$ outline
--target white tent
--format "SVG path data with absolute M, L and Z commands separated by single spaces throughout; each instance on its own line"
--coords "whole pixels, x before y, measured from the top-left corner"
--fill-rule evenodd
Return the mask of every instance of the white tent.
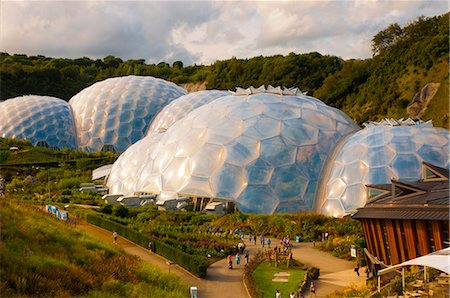
M 394 271 L 401 267 L 414 265 L 419 266 L 424 266 L 425 278 L 426 280 L 426 268 L 431 267 L 444 272 L 450 275 L 450 247 L 431 253 L 430 254 L 413 259 L 404 262 L 378 271 L 378 291 L 380 291 L 380 276 L 386 273 Z M 404 289 L 404 271 L 402 268 L 402 273 L 403 287 Z
M 409 260 L 399 264 L 383 269 L 379 271 L 379 275 L 393 271 L 397 269 L 405 266 L 409 266 L 413 265 L 431 267 L 437 269 L 446 273 L 450 275 L 450 247 L 429 254 L 424 256 Z

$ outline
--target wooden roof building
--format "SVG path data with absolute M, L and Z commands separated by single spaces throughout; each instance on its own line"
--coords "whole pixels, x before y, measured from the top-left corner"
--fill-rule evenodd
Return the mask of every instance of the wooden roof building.
M 409 182 L 393 180 L 391 184 L 375 185 L 367 185 L 368 191 L 368 203 L 360 209 L 351 217 L 362 222 L 363 229 L 369 255 L 369 259 L 377 259 L 387 265 L 394 265 L 444 248 L 449 246 L 449 219 L 450 215 L 449 202 L 449 170 L 423 162 L 422 167 L 422 173 L 423 179 L 415 182 Z

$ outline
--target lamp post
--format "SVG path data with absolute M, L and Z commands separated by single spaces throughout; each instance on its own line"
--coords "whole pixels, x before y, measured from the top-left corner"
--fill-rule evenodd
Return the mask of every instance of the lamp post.
M 170 275 L 170 269 L 172 264 L 175 264 L 173 262 L 167 261 L 166 264 L 168 265 L 169 273 Z

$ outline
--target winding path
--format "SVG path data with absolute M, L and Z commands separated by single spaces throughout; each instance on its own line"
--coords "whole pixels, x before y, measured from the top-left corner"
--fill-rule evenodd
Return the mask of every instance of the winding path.
M 183 268 L 176 264 L 168 265 L 168 260 L 156 254 L 149 253 L 147 249 L 137 245 L 119 235 L 117 245 L 124 249 L 126 253 L 137 256 L 143 260 L 150 262 L 164 271 L 174 273 L 184 280 L 190 286 L 196 286 L 198 289 L 198 297 L 205 298 L 247 298 L 248 294 L 242 281 L 243 268 L 245 261 L 243 257 L 241 260 L 241 266 L 234 263 L 233 270 L 227 270 L 227 259 L 221 260 L 211 265 L 208 269 L 206 279 L 201 279 L 193 275 Z M 317 297 L 325 297 L 330 293 L 353 283 L 359 284 L 366 282 L 362 274 L 358 278 L 353 270 L 353 263 L 334 257 L 327 253 L 314 249 L 312 243 L 294 243 L 293 254 L 294 258 L 309 266 L 313 266 L 320 269 L 320 275 L 319 279 L 316 283 L 317 287 Z M 77 224 L 77 228 L 91 235 L 108 244 L 114 244 L 111 232 L 102 228 L 92 225 L 78 219 Z M 257 245 L 250 243 L 246 240 L 245 242 L 251 258 L 259 250 L 263 249 L 257 240 Z M 288 293 L 282 293 L 283 297 L 287 297 Z M 309 297 L 309 292 L 306 292 L 305 297 Z M 277 239 L 272 242 L 276 243 Z

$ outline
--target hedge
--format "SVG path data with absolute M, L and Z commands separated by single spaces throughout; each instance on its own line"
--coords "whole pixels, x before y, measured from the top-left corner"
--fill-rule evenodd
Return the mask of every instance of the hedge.
M 111 231 L 115 231 L 120 235 L 137 244 L 147 249 L 149 241 L 152 241 L 152 251 L 168 259 L 181 266 L 192 273 L 201 278 L 205 278 L 206 276 L 208 265 L 208 261 L 205 257 L 188 254 L 178 249 L 168 245 L 160 241 L 136 231 L 123 225 L 95 215 L 88 214 L 86 218 L 87 222 Z

